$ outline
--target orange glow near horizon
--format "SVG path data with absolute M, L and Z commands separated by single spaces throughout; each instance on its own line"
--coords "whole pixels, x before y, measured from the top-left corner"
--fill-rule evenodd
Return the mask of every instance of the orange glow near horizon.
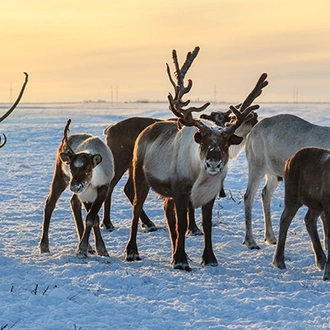
M 2 24 L 0 35 L 2 47 L 1 57 L 0 102 L 9 102 L 9 90 L 11 85 L 14 94 L 18 91 L 24 79 L 22 72 L 27 71 L 31 78 L 22 102 L 51 102 L 111 99 L 111 90 L 119 89 L 119 101 L 133 101 L 141 99 L 164 100 L 171 89 L 166 73 L 165 62 L 172 64 L 171 51 L 176 48 L 182 63 L 187 53 L 197 45 L 202 48 L 186 78 L 192 78 L 194 85 L 189 98 L 216 101 L 239 102 L 253 86 L 262 72 L 269 73 L 269 84 L 260 101 L 293 101 L 293 90 L 299 91 L 299 101 L 330 101 L 328 90 L 330 85 L 330 25 L 328 17 L 330 2 L 323 0 L 310 1 L 256 0 L 193 0 L 173 1 L 129 0 L 125 1 L 111 0 L 80 1 L 46 0 L 14 0 L 0 2 L 0 20 Z

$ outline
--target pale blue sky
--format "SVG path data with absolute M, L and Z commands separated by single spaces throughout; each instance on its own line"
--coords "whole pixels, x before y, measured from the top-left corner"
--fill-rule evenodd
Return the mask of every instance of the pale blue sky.
M 28 102 L 81 101 L 91 99 L 111 99 L 111 89 L 115 95 L 117 87 L 119 101 L 133 101 L 138 99 L 165 100 L 171 87 L 166 74 L 166 62 L 172 64 L 171 51 L 176 48 L 182 63 L 188 51 L 198 45 L 202 49 L 187 75 L 194 83 L 190 98 L 214 101 L 216 88 L 216 100 L 221 101 L 238 102 L 248 93 L 262 72 L 269 73 L 269 85 L 261 97 L 260 101 L 293 101 L 293 91 L 298 90 L 299 101 L 330 101 L 330 25 L 329 20 L 330 4 L 329 0 L 285 0 L 169 0 L 165 1 L 149 0 L 69 0 L 10 0 L 0 2 L 0 37 L 2 48 L 0 55 L 0 102 L 10 102 L 10 83 L 14 94 L 19 90 L 24 78 L 22 71 L 30 73 L 30 81 L 23 100 Z

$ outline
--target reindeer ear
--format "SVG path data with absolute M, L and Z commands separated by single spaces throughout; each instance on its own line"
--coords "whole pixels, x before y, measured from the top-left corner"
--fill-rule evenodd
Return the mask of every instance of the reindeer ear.
M 230 136 L 229 140 L 229 144 L 232 145 L 238 145 L 242 142 L 243 138 L 238 136 L 234 134 Z
M 71 153 L 61 152 L 60 155 L 61 160 L 65 163 L 68 164 L 70 164 L 72 157 Z
M 200 144 L 202 139 L 201 133 L 198 131 L 194 134 L 194 139 L 196 143 Z
M 102 162 L 102 156 L 99 154 L 94 154 L 96 155 L 92 155 L 92 160 L 93 166 L 94 168 L 99 164 Z

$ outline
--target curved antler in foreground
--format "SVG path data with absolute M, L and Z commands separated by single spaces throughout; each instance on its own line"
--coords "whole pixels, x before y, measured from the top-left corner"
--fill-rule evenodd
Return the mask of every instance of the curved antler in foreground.
M 3 133 L 4 141 L 5 142 L 1 143 L 1 135 L 0 138 L 0 148 L 1 148 L 6 144 L 7 140 L 5 133 L 4 135 Z
M 0 122 L 1 122 L 9 116 L 13 111 L 19 103 L 23 95 L 26 85 L 28 81 L 28 74 L 25 72 L 24 71 L 25 77 L 25 81 L 18 96 L 18 97 L 14 103 L 8 111 L 1 117 L 0 118 Z
M 13 111 L 16 107 L 20 101 L 25 89 L 25 87 L 28 81 L 28 74 L 25 72 L 24 71 L 25 77 L 25 81 L 18 96 L 18 97 L 14 103 L 11 107 L 4 115 L 0 117 L 0 122 L 1 122 L 9 116 Z M 4 134 L 3 133 L 4 141 L 5 142 L 1 143 L 1 136 L 0 139 L 0 148 L 4 147 L 7 141 L 6 135 Z

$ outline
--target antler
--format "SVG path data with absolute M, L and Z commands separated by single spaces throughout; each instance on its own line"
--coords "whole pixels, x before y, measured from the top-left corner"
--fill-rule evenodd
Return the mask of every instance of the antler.
M 0 138 L 0 148 L 1 148 L 6 144 L 7 140 L 5 133 L 4 135 L 3 133 L 4 141 L 5 142 L 1 143 L 1 135 Z
M 225 127 L 225 132 L 231 134 L 246 120 L 252 115 L 253 116 L 252 110 L 253 111 L 259 108 L 259 105 L 251 105 L 254 100 L 262 93 L 262 89 L 268 85 L 268 81 L 266 81 L 267 77 L 267 73 L 263 73 L 260 77 L 255 87 L 241 104 L 235 107 L 231 104 L 230 109 L 234 114 L 236 118 L 230 126 Z
M 192 81 L 190 78 L 188 81 L 188 85 L 184 87 L 184 79 L 187 72 L 198 53 L 200 48 L 196 46 L 193 52 L 188 52 L 186 59 L 180 70 L 176 49 L 172 51 L 172 56 L 175 68 L 174 76 L 175 75 L 177 82 L 176 84 L 171 75 L 170 69 L 168 64 L 166 62 L 168 76 L 172 85 L 174 88 L 175 94 L 174 99 L 171 93 L 169 93 L 168 98 L 170 106 L 169 107 L 172 112 L 175 116 L 179 118 L 179 122 L 187 126 L 195 126 L 200 128 L 203 124 L 197 120 L 193 119 L 192 112 L 200 112 L 206 109 L 210 105 L 209 101 L 200 107 L 191 107 L 187 109 L 183 109 L 182 107 L 187 106 L 190 102 L 190 100 L 184 101 L 183 102 L 182 97 L 190 91 L 192 87 Z
M 28 74 L 25 72 L 24 71 L 25 77 L 25 81 L 23 85 L 16 101 L 15 102 L 7 112 L 1 117 L 0 118 L 0 122 L 1 122 L 11 114 L 16 107 L 20 101 L 25 89 L 25 87 L 28 81 Z
M 70 146 L 68 142 L 68 138 L 67 133 L 70 131 L 69 128 L 71 121 L 71 119 L 68 119 L 66 125 L 64 129 L 64 131 L 63 136 L 64 134 L 63 140 L 64 140 L 69 151 L 71 153 L 74 155 L 75 153 L 71 147 Z

